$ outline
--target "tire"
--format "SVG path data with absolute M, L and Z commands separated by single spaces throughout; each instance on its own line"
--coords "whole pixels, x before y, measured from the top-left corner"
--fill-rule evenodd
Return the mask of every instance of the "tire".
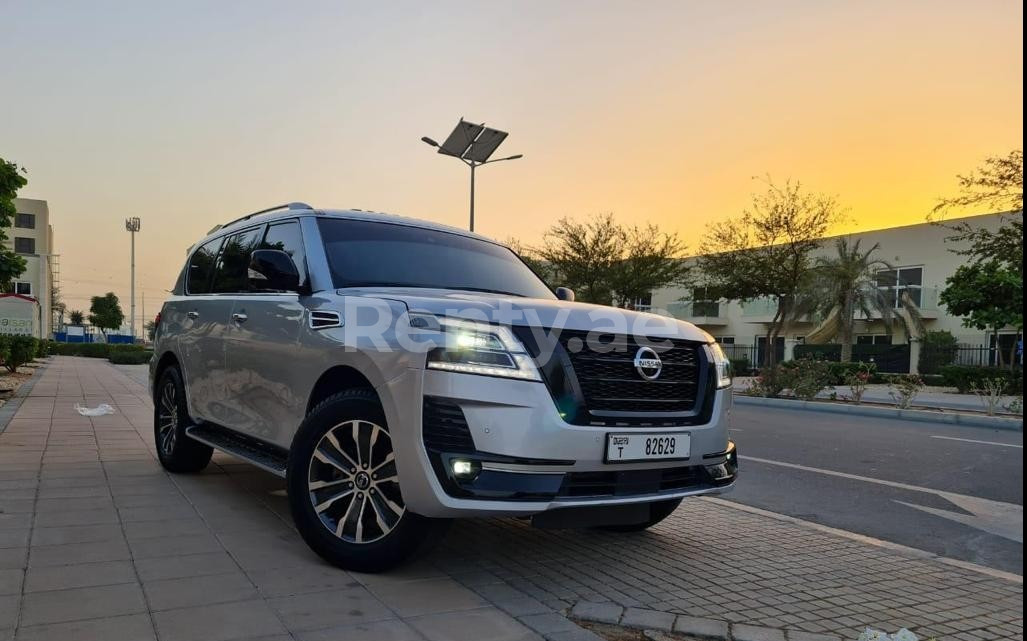
M 637 524 L 623 525 L 603 526 L 598 528 L 606 531 L 626 533 L 643 531 L 657 524 L 665 519 L 673 513 L 679 506 L 683 499 L 679 498 L 650 503 L 650 516 L 649 520 Z
M 293 441 L 289 459 L 287 477 L 288 497 L 293 518 L 299 532 L 310 548 L 327 561 L 343 569 L 364 572 L 380 572 L 399 565 L 441 538 L 449 524 L 449 520 L 429 519 L 406 510 L 399 485 L 388 426 L 377 396 L 371 389 L 350 389 L 329 397 L 314 408 L 301 425 Z
M 157 382 L 154 404 L 154 438 L 159 461 L 164 468 L 173 473 L 193 473 L 203 470 L 208 465 L 213 453 L 213 448 L 187 437 L 184 430 L 194 424 L 188 414 L 183 379 L 177 366 L 171 365 L 162 372 Z

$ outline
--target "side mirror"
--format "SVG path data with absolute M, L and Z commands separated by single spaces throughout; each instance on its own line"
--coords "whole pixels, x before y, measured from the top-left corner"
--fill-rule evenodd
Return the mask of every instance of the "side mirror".
M 575 294 L 573 290 L 569 288 L 565 287 L 558 287 L 555 291 L 557 298 L 564 301 L 575 301 Z
M 248 281 L 251 289 L 258 291 L 285 291 L 298 292 L 300 288 L 299 273 L 291 257 L 285 251 L 272 249 L 259 249 L 252 252 L 248 270 Z

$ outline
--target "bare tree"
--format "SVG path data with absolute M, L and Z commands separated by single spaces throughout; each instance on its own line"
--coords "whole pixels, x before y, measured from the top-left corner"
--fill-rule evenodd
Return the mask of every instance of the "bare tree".
M 753 202 L 739 217 L 710 225 L 703 245 L 711 252 L 699 258 L 699 269 L 706 277 L 708 290 L 713 297 L 744 302 L 765 297 L 777 305 L 768 329 L 768 348 L 765 352 L 764 364 L 771 367 L 777 359 L 773 347 L 777 338 L 787 331 L 794 320 L 810 310 L 803 308 L 803 302 L 809 299 L 801 295 L 811 284 L 813 261 L 811 253 L 821 246 L 821 239 L 840 216 L 840 207 L 833 197 L 805 192 L 799 182 L 787 182 L 779 187 L 768 178 L 766 192 L 753 195 Z

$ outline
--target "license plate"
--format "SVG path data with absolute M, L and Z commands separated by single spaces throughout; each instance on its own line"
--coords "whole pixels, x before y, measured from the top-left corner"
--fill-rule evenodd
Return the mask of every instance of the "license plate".
M 690 433 L 633 433 L 629 434 L 607 434 L 606 462 L 610 463 L 634 461 L 678 459 L 685 459 L 689 458 L 690 442 Z

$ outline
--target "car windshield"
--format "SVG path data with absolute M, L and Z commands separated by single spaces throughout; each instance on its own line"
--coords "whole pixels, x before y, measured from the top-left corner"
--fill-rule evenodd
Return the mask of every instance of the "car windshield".
M 318 221 L 335 287 L 385 286 L 447 289 L 494 293 L 535 298 L 556 298 L 551 290 L 509 249 L 489 242 L 452 233 L 404 225 L 344 219 L 322 218 Z

